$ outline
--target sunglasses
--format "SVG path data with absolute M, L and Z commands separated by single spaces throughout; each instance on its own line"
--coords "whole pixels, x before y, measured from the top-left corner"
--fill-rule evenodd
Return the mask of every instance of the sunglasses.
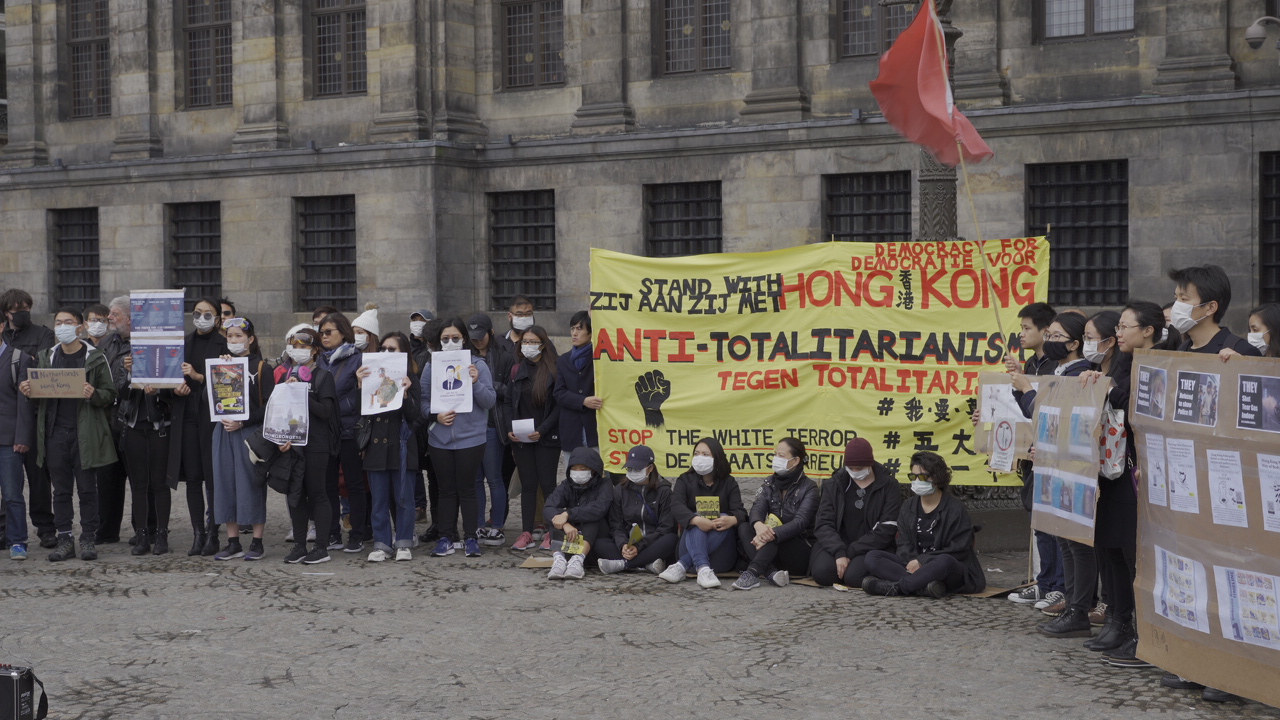
M 326 329 L 320 331 L 320 335 L 326 337 L 331 336 L 329 335 L 339 334 L 338 330 L 332 329 Z
M 379 349 L 383 352 L 401 352 L 398 347 L 392 346 L 383 346 Z
M 193 319 L 213 320 L 216 317 L 214 313 L 210 312 L 201 313 L 193 311 L 192 315 Z
M 908 473 L 907 478 L 912 481 L 926 481 L 930 479 L 930 475 L 923 473 Z

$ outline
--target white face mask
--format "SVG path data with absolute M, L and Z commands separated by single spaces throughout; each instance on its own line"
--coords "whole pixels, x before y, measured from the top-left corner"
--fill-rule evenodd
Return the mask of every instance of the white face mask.
M 541 345 L 521 345 L 521 351 L 524 357 L 531 360 L 537 359 L 541 353 Z
M 639 470 L 627 470 L 626 475 L 629 481 L 633 483 L 640 484 L 646 482 L 648 478 L 648 473 L 644 468 Z
M 420 337 L 425 327 L 426 323 L 425 321 L 410 321 L 409 326 L 411 335 Z
M 1197 325 L 1204 317 L 1199 320 L 1194 319 L 1191 312 L 1196 308 L 1200 307 L 1208 303 L 1203 303 L 1200 305 L 1192 305 L 1188 303 L 1178 301 L 1171 307 L 1170 322 L 1174 328 L 1180 332 L 1185 334 Z
M 520 316 L 515 316 L 512 320 L 512 327 L 518 331 L 526 331 L 534 325 L 534 318 L 531 316 L 526 317 Z
M 592 472 L 588 470 L 570 470 L 569 475 L 572 482 L 578 485 L 583 485 L 588 483 L 592 477 Z
M 227 343 L 228 351 L 231 355 L 242 355 L 247 351 L 248 343 L 231 343 Z
M 919 496 L 927 496 L 933 494 L 936 490 L 932 483 L 926 480 L 914 480 L 911 484 L 911 488 L 914 493 Z
M 460 339 L 441 340 L 441 347 L 442 351 L 457 351 L 463 349 L 463 341 Z
M 692 468 L 694 472 L 700 475 L 710 475 L 714 468 L 714 458 L 709 456 L 694 456 L 692 460 Z
M 1085 340 L 1083 352 L 1085 359 L 1092 363 L 1099 364 L 1106 358 L 1106 351 L 1099 351 L 1100 341 Z
M 788 471 L 791 458 L 785 458 L 775 455 L 772 461 L 772 469 L 774 473 L 781 474 Z
M 104 321 L 90 321 L 87 325 L 87 332 L 90 337 L 95 338 L 100 338 L 106 335 L 108 331 L 108 324 Z
M 1268 347 L 1266 336 L 1268 333 L 1264 332 L 1260 333 L 1251 332 L 1247 334 L 1247 341 L 1261 352 L 1265 353 Z
M 213 317 L 206 320 L 203 316 L 198 318 L 194 318 L 193 321 L 195 328 L 202 333 L 210 331 L 214 326 L 216 321 Z
M 364 333 L 355 333 L 354 338 L 355 338 L 354 345 L 357 349 L 364 350 L 368 345 L 368 335 Z
M 301 365 L 310 361 L 312 356 L 312 352 L 310 348 L 292 348 L 292 347 L 287 350 L 288 357 L 296 364 Z
M 851 478 L 856 481 L 862 481 L 871 475 L 871 468 L 865 468 L 855 469 L 846 467 L 846 471 Z
M 71 325 L 56 325 L 54 329 L 56 338 L 60 344 L 69 344 L 77 339 L 78 331 L 77 326 Z

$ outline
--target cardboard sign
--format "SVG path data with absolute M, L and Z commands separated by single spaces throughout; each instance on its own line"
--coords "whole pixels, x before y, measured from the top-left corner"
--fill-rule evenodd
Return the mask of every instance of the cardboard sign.
M 1016 460 L 1027 460 L 1033 443 L 1033 419 L 1026 417 L 1012 395 L 1012 376 L 1004 372 L 982 372 L 979 376 L 979 396 L 978 400 L 979 420 L 974 430 L 974 448 L 976 452 L 991 455 L 986 467 L 995 472 L 1007 473 L 1012 471 Z M 1038 390 L 1040 377 L 1029 377 L 1033 388 Z
M 54 369 L 50 368 L 43 369 L 31 368 L 28 372 L 28 380 L 30 384 L 30 392 L 29 397 L 33 399 L 84 399 L 84 385 L 86 381 L 86 374 L 83 368 Z
M 1037 530 L 1093 546 L 1098 495 L 1099 457 L 1099 439 L 1102 426 L 1103 409 L 1111 380 L 1104 378 L 1085 386 L 1079 377 L 1046 377 L 1040 379 L 1033 413 L 1035 446 L 1032 527 Z

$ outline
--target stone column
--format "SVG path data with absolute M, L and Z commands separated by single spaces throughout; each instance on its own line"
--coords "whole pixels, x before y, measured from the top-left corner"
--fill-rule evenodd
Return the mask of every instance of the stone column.
M 378 107 L 369 132 L 372 140 L 390 142 L 411 141 L 429 138 L 431 131 L 430 115 L 424 106 L 428 95 L 422 83 L 421 56 L 426 52 L 427 42 L 418 10 L 419 4 L 413 0 L 371 0 L 369 4 L 370 18 L 369 27 L 377 27 L 378 43 L 367 53 L 371 72 L 370 85 L 377 83 Z
M 633 128 L 635 124 L 634 110 L 627 101 L 627 34 L 626 23 L 627 5 L 625 0 L 583 0 L 580 19 L 581 37 L 580 63 L 582 82 L 582 105 L 576 112 L 572 126 L 574 134 L 591 134 L 613 132 L 624 132 Z
M 953 51 L 955 71 L 952 76 L 953 95 L 957 102 L 967 108 L 984 108 L 1005 106 L 1008 102 L 1009 96 L 1008 82 L 1001 69 L 1000 62 L 1000 33 L 1001 11 L 1000 2 L 980 3 L 969 2 L 959 5 L 956 19 L 964 26 L 965 43 Z
M 435 139 L 473 141 L 483 140 L 488 130 L 478 118 L 476 108 L 477 74 L 475 69 L 476 51 L 475 3 L 470 0 L 433 0 L 435 7 L 432 20 L 434 43 L 436 50 L 433 72 L 432 105 L 434 112 L 432 133 Z
M 1158 67 L 1153 86 L 1155 92 L 1166 95 L 1225 92 L 1236 89 L 1237 78 L 1232 57 L 1228 51 L 1229 3 L 1218 0 L 1169 0 L 1165 4 L 1165 58 Z
M 810 107 L 809 96 L 802 86 L 800 60 L 801 5 L 799 0 L 752 0 L 752 90 L 744 99 L 745 106 L 740 112 L 741 116 L 753 122 L 797 122 L 809 119 Z
M 54 5 L 42 6 L 35 0 L 10 0 L 5 16 L 6 20 L 8 115 L 8 144 L 3 147 L 0 156 L 0 167 L 15 168 L 48 164 L 49 159 L 44 130 L 46 120 L 43 88 L 47 82 L 44 59 L 45 43 L 52 43 L 51 37 L 46 39 L 42 21 L 42 11 L 47 7 L 50 13 L 54 12 Z
M 237 104 L 242 112 L 241 123 L 232 141 L 233 150 L 238 152 L 289 148 L 289 129 L 283 113 L 284 91 L 284 65 L 283 0 L 243 0 L 240 38 L 233 48 L 233 75 Z
M 110 156 L 112 160 L 125 160 L 155 158 L 164 155 L 158 124 L 155 32 L 158 25 L 154 0 L 113 0 L 111 19 L 115 32 L 111 42 L 113 53 L 112 103 L 117 135 Z

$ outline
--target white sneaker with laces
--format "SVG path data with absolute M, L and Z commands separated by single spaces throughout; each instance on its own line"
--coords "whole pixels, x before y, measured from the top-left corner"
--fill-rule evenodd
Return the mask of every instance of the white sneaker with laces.
M 665 563 L 662 559 L 658 559 L 645 566 L 645 569 L 656 575 L 661 575 L 666 567 Z
M 396 550 L 395 559 L 397 561 L 408 561 L 412 559 L 412 555 L 409 548 L 400 548 Z
M 626 569 L 626 560 L 605 559 L 598 559 L 598 567 L 603 574 L 613 574 L 621 572 Z
M 1034 608 L 1037 609 L 1042 610 L 1064 600 L 1065 600 L 1065 594 L 1059 591 L 1051 591 L 1045 595 L 1043 599 L 1035 603 Z
M 562 553 L 556 553 L 553 560 L 553 564 L 547 576 L 550 579 L 564 579 L 568 568 L 568 562 Z
M 679 583 L 685 579 L 687 571 L 683 564 L 677 561 L 677 562 L 668 567 L 657 576 L 662 579 L 670 583 Z
M 380 549 L 376 549 L 368 555 L 367 560 L 370 562 L 382 562 L 388 559 L 387 553 Z
M 584 566 L 585 556 L 579 554 L 573 556 L 568 562 L 564 574 L 564 579 L 579 579 L 583 578 L 585 573 Z
M 699 586 L 705 589 L 720 587 L 722 583 L 712 568 L 708 566 L 698 570 L 697 578 L 697 582 Z

